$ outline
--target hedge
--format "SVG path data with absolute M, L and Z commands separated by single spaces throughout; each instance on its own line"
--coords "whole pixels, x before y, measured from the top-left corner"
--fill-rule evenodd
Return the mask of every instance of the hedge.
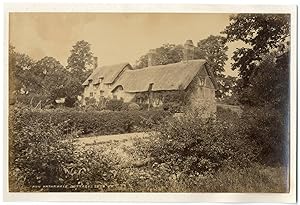
M 165 111 L 160 110 L 146 111 L 120 111 L 116 112 L 108 111 L 104 112 L 96 111 L 79 111 L 69 109 L 71 110 L 34 110 L 22 110 L 17 112 L 15 117 L 19 118 L 15 121 L 15 129 L 23 129 L 23 127 L 30 126 L 37 123 L 47 124 L 51 123 L 55 125 L 63 124 L 64 128 L 64 134 L 72 133 L 76 132 L 80 135 L 84 135 L 88 134 L 99 135 L 118 134 L 134 132 L 141 131 L 146 131 L 151 130 L 155 126 L 161 123 L 164 119 L 170 115 L 170 113 Z

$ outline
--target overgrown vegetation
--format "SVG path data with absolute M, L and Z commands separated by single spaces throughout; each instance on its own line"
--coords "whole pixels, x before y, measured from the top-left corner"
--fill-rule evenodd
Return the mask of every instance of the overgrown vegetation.
M 24 123 L 20 113 L 16 113 L 13 123 L 10 127 L 10 187 L 10 191 L 74 191 L 87 190 L 81 185 L 91 185 L 96 183 L 102 186 L 94 187 L 90 187 L 89 191 L 101 190 L 105 190 L 106 182 L 112 179 L 114 175 L 113 170 L 114 163 L 117 163 L 117 159 L 113 159 L 113 156 L 108 157 L 92 150 L 84 151 L 77 148 L 74 144 L 74 133 L 65 134 L 66 121 L 58 124 L 54 122 L 45 122 L 38 118 L 32 118 L 30 122 Z
M 115 191 L 134 192 L 138 191 L 157 192 L 279 192 L 286 192 L 287 184 L 284 154 L 280 153 L 286 144 L 284 137 L 279 141 L 279 137 L 286 136 L 278 131 L 285 129 L 283 123 L 274 123 L 274 118 L 279 113 L 274 113 L 267 115 L 261 110 L 249 110 L 239 117 L 227 110 L 220 111 L 217 118 L 202 118 L 200 112 L 187 113 L 183 116 L 163 118 L 160 111 L 150 124 L 137 124 L 145 128 L 155 130 L 150 137 L 134 140 L 133 145 L 123 147 L 125 153 L 133 157 L 130 163 L 124 163 L 112 150 L 119 142 L 100 145 L 85 148 L 77 145 L 75 140 L 80 130 L 84 128 L 102 132 L 106 129 L 112 133 L 119 133 L 120 130 L 109 130 L 113 127 L 121 128 L 123 124 L 130 122 L 129 115 L 135 119 L 143 113 L 139 111 L 99 113 L 64 111 L 57 112 L 24 110 L 14 110 L 16 114 L 11 116 L 10 135 L 10 189 L 16 191 Z M 111 118 L 110 122 L 101 123 L 105 116 Z M 118 126 L 109 124 L 118 119 Z M 151 113 L 144 112 L 144 117 Z M 56 185 L 51 187 L 46 185 Z M 140 120 L 136 120 L 133 124 Z
M 96 191 L 145 192 L 288 192 L 289 136 L 289 83 L 290 55 L 288 38 L 290 34 L 289 15 L 238 14 L 230 17 L 230 23 L 225 29 L 226 38 L 218 36 L 212 36 L 198 42 L 196 49 L 196 58 L 205 58 L 216 75 L 220 89 L 217 94 L 220 102 L 241 105 L 242 112 L 237 114 L 228 109 L 218 108 L 216 116 L 207 116 L 203 110 L 181 110 L 186 104 L 186 93 L 182 92 L 155 93 L 163 103 L 162 109 L 149 108 L 144 102 L 148 100 L 149 92 L 136 95 L 134 103 L 125 103 L 121 100 L 104 100 L 99 103 L 93 98 L 86 98 L 87 107 L 76 106 L 76 98 L 82 89 L 81 82 L 89 74 L 88 65 L 92 64 L 93 55 L 90 49 L 90 44 L 84 41 L 77 42 L 73 47 L 68 62 L 67 71 L 55 58 L 47 57 L 35 62 L 28 55 L 17 53 L 12 46 L 9 51 L 10 84 L 9 149 L 9 183 L 11 191 Z M 77 143 L 78 138 L 84 136 L 142 132 L 152 133 L 147 137 L 133 141 L 114 152 L 122 142 L 93 143 L 82 146 Z M 155 60 L 158 64 L 164 64 L 178 62 L 182 59 L 182 45 L 167 44 L 156 49 Z M 223 75 L 227 47 L 225 43 L 242 40 L 248 47 L 238 48 L 233 55 L 233 70 L 238 70 L 239 78 L 227 77 Z M 61 108 L 53 109 L 55 99 L 66 96 L 66 101 Z M 146 56 L 142 56 L 135 67 L 142 68 L 148 64 Z M 128 156 L 127 162 L 119 156 L 120 149 Z M 186 111 L 178 116 L 170 113 Z M 72 109 L 66 107 L 77 107 Z
M 16 132 L 29 127 L 33 126 L 38 122 L 41 127 L 45 127 L 49 124 L 56 126 L 61 125 L 63 129 L 63 134 L 65 135 L 73 132 L 77 134 L 78 136 L 90 134 L 95 135 L 100 135 L 117 134 L 143 131 L 147 131 L 151 129 L 156 125 L 160 124 L 164 119 L 171 114 L 162 110 L 148 111 L 121 111 L 117 112 L 107 111 L 80 111 L 72 109 L 41 110 L 32 110 L 23 108 L 17 111 L 17 117 L 14 122 L 16 126 Z

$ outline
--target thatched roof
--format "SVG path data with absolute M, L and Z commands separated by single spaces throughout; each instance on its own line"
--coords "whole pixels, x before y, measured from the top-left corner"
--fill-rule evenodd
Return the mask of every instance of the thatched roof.
M 131 67 L 129 63 L 121 63 L 120 64 L 110 65 L 108 66 L 104 66 L 96 68 L 93 72 L 83 84 L 84 85 L 88 85 L 90 80 L 92 84 L 98 84 L 100 79 L 103 78 L 103 83 L 107 84 L 111 83 L 115 82 L 114 81 L 117 77 L 123 70 L 128 64 Z
M 150 83 L 152 86 L 152 91 L 168 90 L 172 90 L 185 89 L 191 82 L 197 73 L 204 76 L 210 75 L 204 65 L 206 61 L 204 60 L 191 60 L 187 62 L 181 62 L 172 64 L 164 65 L 153 66 L 141 69 L 133 70 L 125 70 L 125 71 L 116 82 L 115 87 L 121 85 L 126 92 L 143 92 L 148 91 Z

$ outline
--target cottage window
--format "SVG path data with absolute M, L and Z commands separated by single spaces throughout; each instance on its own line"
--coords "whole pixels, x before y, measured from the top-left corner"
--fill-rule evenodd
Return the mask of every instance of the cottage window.
M 155 104 L 158 105 L 160 104 L 160 99 L 158 98 L 155 99 Z
M 117 95 L 113 95 L 113 99 L 117 99 Z
M 100 95 L 101 97 L 104 96 L 104 91 L 102 90 L 100 90 Z
M 200 86 L 204 86 L 205 82 L 205 79 L 203 78 L 199 78 L 199 84 Z
M 90 97 L 93 97 L 93 92 L 90 92 Z

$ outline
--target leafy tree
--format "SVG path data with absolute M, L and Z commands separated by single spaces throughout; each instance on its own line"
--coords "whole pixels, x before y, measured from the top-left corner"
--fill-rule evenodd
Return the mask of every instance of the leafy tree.
M 9 45 L 9 102 L 10 104 L 14 104 L 16 100 L 15 95 L 15 91 L 20 89 L 20 81 L 19 83 L 16 79 L 16 68 L 15 53 L 14 49 L 16 48 L 11 45 Z
M 76 43 L 72 48 L 70 52 L 71 52 L 71 54 L 68 59 L 67 62 L 68 64 L 66 68 L 70 71 L 73 76 L 78 78 L 81 82 L 82 83 L 87 77 L 89 73 L 87 73 L 89 66 L 92 65 L 93 61 L 93 53 L 91 50 L 91 44 L 83 40 L 81 40 Z
M 37 83 L 35 78 L 34 77 L 29 71 L 35 63 L 33 59 L 27 55 L 25 54 L 19 53 L 15 51 L 15 47 L 11 45 L 9 45 L 9 73 L 10 89 L 10 93 L 14 93 L 17 94 L 21 92 L 21 90 L 25 91 L 35 88 L 37 88 L 39 83 Z
M 262 61 L 262 56 L 266 54 L 275 49 L 283 48 L 285 42 L 290 34 L 290 16 L 286 14 L 240 14 L 236 15 L 232 15 L 230 18 L 230 24 L 224 29 L 223 33 L 227 35 L 227 42 L 241 41 L 249 47 L 245 48 L 246 47 L 239 48 L 235 51 L 232 58 L 234 61 L 232 68 L 234 70 L 238 69 L 242 82 L 241 86 L 246 87 L 250 84 L 250 78 L 255 72 L 256 66 L 258 62 Z
M 223 103 L 234 105 L 239 104 L 238 99 L 236 94 L 237 84 L 238 79 L 236 77 L 230 76 L 225 76 L 221 78 L 219 76 L 218 79 L 218 85 L 219 89 L 216 91 L 216 95 L 219 101 L 220 101 Z
M 199 41 L 195 50 L 195 58 L 198 59 L 204 59 L 206 60 L 208 65 L 213 72 L 215 76 L 221 77 L 225 77 L 224 76 L 223 72 L 225 71 L 224 67 L 225 63 L 228 59 L 228 57 L 226 53 L 228 50 L 228 48 L 226 44 L 226 38 L 221 36 L 215 36 L 211 35 L 207 38 Z
M 45 57 L 36 63 L 33 70 L 36 76 L 38 76 L 42 83 L 44 94 L 48 96 L 53 101 L 58 98 L 62 97 L 66 98 L 65 102 L 67 106 L 72 107 L 77 100 L 77 96 L 81 94 L 83 90 L 82 84 L 79 78 L 78 78 L 72 73 L 65 69 L 55 58 L 49 57 Z
M 35 92 L 39 93 L 39 94 L 47 96 L 53 101 L 59 97 L 65 97 L 65 85 L 68 78 L 68 72 L 55 58 L 46 56 L 35 63 L 35 64 L 30 71 L 30 73 L 33 73 L 35 77 L 40 84 L 40 88 L 39 90 L 35 90 Z
M 55 58 L 47 56 L 35 62 L 33 59 L 28 56 L 28 55 L 16 52 L 14 47 L 10 44 L 9 51 L 9 77 L 10 87 L 9 85 L 10 93 L 10 103 L 14 103 L 16 95 L 21 95 L 22 93 L 29 94 L 27 97 L 33 97 L 33 95 L 38 98 L 43 97 L 40 99 L 48 99 L 48 101 L 53 103 L 58 98 L 62 97 L 66 97 L 66 102 L 68 106 L 73 106 L 76 100 L 77 100 L 77 96 L 81 94 L 83 90 L 82 81 L 86 78 L 90 71 L 83 71 L 76 72 L 76 69 L 70 72 L 58 61 Z
M 183 58 L 183 47 L 182 45 L 168 44 L 163 44 L 161 47 L 154 49 L 153 56 L 153 61 L 155 65 L 165 65 L 167 64 L 180 62 Z M 148 66 L 148 54 L 150 53 L 148 53 L 138 58 L 140 59 L 136 62 L 135 69 L 138 69 L 143 68 Z
M 219 98 L 223 98 L 229 94 L 234 83 L 234 78 L 233 78 L 229 76 L 226 77 L 224 74 L 225 69 L 224 68 L 225 64 L 228 59 L 228 57 L 226 53 L 228 50 L 228 48 L 226 44 L 226 38 L 221 36 L 215 36 L 211 35 L 207 38 L 199 41 L 195 50 L 195 59 L 205 59 L 210 70 L 212 71 L 216 78 L 218 83 L 218 89 L 216 92 L 216 97 Z
M 81 95 L 83 91 L 83 87 L 81 82 L 80 80 L 69 73 L 68 72 L 68 76 L 65 82 L 65 88 L 64 86 L 65 96 L 66 98 L 65 105 L 69 107 L 73 107 L 75 102 L 77 101 L 77 96 Z
M 277 57 L 278 52 L 274 52 L 264 56 L 262 56 L 262 61 L 257 66 L 257 70 L 256 74 L 251 77 L 251 84 L 252 85 L 240 90 L 240 99 L 239 99 L 241 103 L 253 106 L 257 106 L 272 105 L 274 108 L 287 111 L 288 106 L 289 92 L 289 52 L 285 52 Z

